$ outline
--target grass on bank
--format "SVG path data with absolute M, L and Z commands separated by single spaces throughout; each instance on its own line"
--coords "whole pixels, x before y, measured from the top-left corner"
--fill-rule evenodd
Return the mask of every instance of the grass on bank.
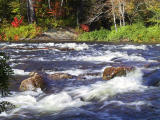
M 117 33 L 114 28 L 111 30 L 104 29 L 98 30 L 91 32 L 86 32 L 82 34 L 78 37 L 78 41 L 85 41 L 96 42 L 100 41 L 105 42 L 122 42 L 120 41 L 127 42 L 144 43 L 160 43 L 160 27 L 158 26 L 153 26 L 147 27 L 142 24 L 142 23 L 138 23 L 136 24 L 123 26 L 118 28 Z

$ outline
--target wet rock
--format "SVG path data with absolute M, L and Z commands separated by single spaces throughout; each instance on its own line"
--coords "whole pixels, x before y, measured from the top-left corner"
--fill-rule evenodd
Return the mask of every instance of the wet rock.
M 145 65 L 144 67 L 147 68 L 151 68 L 160 67 L 160 62 L 156 62 L 154 63 L 150 63 Z
M 160 86 L 160 69 L 156 69 L 158 70 L 151 71 L 150 73 L 144 75 L 143 78 L 145 81 L 144 80 L 145 85 L 150 86 Z
M 76 79 L 79 80 L 85 80 L 86 78 L 86 76 L 93 76 L 94 77 L 101 76 L 101 73 L 100 72 L 96 72 L 94 73 L 90 73 L 80 74 L 79 77 L 78 75 Z
M 94 77 L 101 76 L 101 73 L 97 72 L 93 73 L 89 73 L 81 74 L 78 76 L 77 75 L 77 80 L 85 80 L 86 78 L 86 76 L 93 76 Z
M 57 47 L 56 49 L 57 49 L 61 51 L 72 51 L 76 49 L 73 48 L 66 48 L 68 47 L 64 48 Z
M 85 75 L 79 75 L 79 77 L 78 75 L 76 79 L 79 80 L 85 80 L 86 79 Z
M 0 48 L 0 50 L 4 50 L 8 48 L 7 46 L 2 46 L 4 47 Z
M 100 72 L 96 72 L 94 73 L 87 73 L 84 75 L 91 76 L 100 76 L 102 74 Z
M 68 79 L 72 79 L 74 76 L 71 75 L 66 73 L 56 73 L 51 75 L 48 77 L 54 80 L 61 80 Z
M 77 34 L 74 32 L 70 30 L 61 28 L 56 28 L 58 29 L 55 28 L 53 29 L 48 30 L 50 31 L 45 32 L 41 35 L 35 38 L 36 39 L 51 40 L 73 40 L 77 38 Z
M 0 101 L 0 114 L 2 112 L 6 112 L 11 110 L 15 108 L 15 107 L 16 106 L 11 103 L 6 101 L 2 101 L 1 103 Z
M 103 80 L 109 80 L 115 77 L 120 76 L 124 76 L 128 73 L 126 72 L 130 72 L 134 70 L 134 68 L 132 67 L 108 67 L 110 68 L 105 68 L 104 72 L 103 73 Z
M 20 89 L 21 91 L 34 90 L 37 88 L 39 88 L 43 89 L 44 87 L 44 81 L 43 77 L 39 74 L 35 72 L 31 72 L 30 75 L 30 77 L 29 78 L 22 81 L 20 87 Z

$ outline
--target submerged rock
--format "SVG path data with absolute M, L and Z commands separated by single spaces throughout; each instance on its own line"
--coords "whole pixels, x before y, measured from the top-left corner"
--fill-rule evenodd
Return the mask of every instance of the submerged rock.
M 44 81 L 43 77 L 39 74 L 35 72 L 31 72 L 30 75 L 30 77 L 29 78 L 22 81 L 20 87 L 20 89 L 21 91 L 34 90 L 37 88 L 39 88 L 43 89 L 44 87 Z
M 103 73 L 103 80 L 109 80 L 115 77 L 120 76 L 124 76 L 128 73 L 126 72 L 130 72 L 134 70 L 134 68 L 132 67 L 108 67 L 110 68 L 105 68 L 104 72 Z
M 143 77 L 145 81 L 144 80 L 145 85 L 152 86 L 160 86 L 160 69 L 156 69 L 158 70 L 155 70 L 151 72 L 144 75 Z
M 153 68 L 160 67 L 160 62 L 153 62 L 155 63 L 150 63 L 145 65 L 144 67 L 147 68 Z
M 49 77 L 54 80 L 59 80 L 68 79 L 72 79 L 74 76 L 71 75 L 66 73 L 56 73 L 49 76 Z
M 86 76 L 96 77 L 101 76 L 101 73 L 99 72 L 93 72 L 95 73 L 91 73 L 79 74 L 81 75 L 77 76 L 77 80 L 83 80 L 87 79 Z
M 63 48 L 57 47 L 55 48 L 61 51 L 72 51 L 76 49 L 73 48 L 69 48 L 65 47 Z
M 16 106 L 11 103 L 6 101 L 2 101 L 1 103 L 0 101 L 0 113 L 9 111 L 15 108 L 15 107 Z

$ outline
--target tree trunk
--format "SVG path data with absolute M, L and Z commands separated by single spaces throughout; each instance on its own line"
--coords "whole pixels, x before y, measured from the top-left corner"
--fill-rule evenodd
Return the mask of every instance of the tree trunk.
M 122 27 L 122 21 L 120 17 L 120 27 Z
M 36 22 L 36 18 L 35 11 L 33 5 L 33 3 L 34 5 L 33 0 L 27 0 L 27 12 L 28 22 L 31 24 L 35 22 Z
M 121 28 L 122 24 L 122 18 L 121 20 L 122 17 L 122 13 L 121 15 L 122 11 L 121 2 L 119 0 L 119 15 L 120 25 Z
M 79 9 L 77 9 L 77 14 L 76 12 L 77 16 L 76 14 L 77 18 L 77 26 L 79 26 Z
M 116 21 L 115 8 L 113 0 L 111 0 L 112 6 L 112 12 L 114 23 L 115 29 L 117 33 L 117 26 Z
M 48 0 L 48 6 L 50 10 L 51 8 L 51 2 L 52 1 Z
M 123 22 L 123 26 L 125 26 L 125 14 L 124 16 L 125 12 L 125 5 L 124 0 L 122 4 L 123 5 L 122 9 L 123 7 L 122 12 L 122 16 Z
M 61 0 L 61 8 L 63 5 L 64 0 Z
M 119 0 L 119 7 L 120 19 L 121 22 L 121 16 L 122 18 L 123 26 L 125 26 L 125 14 L 124 16 L 125 12 L 125 4 L 123 0 L 122 2 Z

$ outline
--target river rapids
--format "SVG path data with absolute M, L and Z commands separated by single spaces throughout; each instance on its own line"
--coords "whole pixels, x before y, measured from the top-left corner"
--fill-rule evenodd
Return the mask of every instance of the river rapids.
M 78 43 L 5 43 L 1 43 L 0 48 L 11 57 L 9 64 L 13 68 L 16 80 L 11 82 L 11 95 L 4 97 L 0 97 L 0 101 L 7 101 L 16 105 L 16 108 L 10 111 L 0 113 L 0 120 L 160 120 L 160 87 L 156 86 L 152 86 L 148 83 L 156 79 L 160 79 L 160 74 L 157 74 L 148 82 L 147 74 L 153 71 L 160 69 L 160 45 L 127 45 L 129 44 L 121 45 L 94 44 Z M 56 80 L 49 83 L 49 90 L 45 91 L 38 89 L 35 91 L 31 91 L 19 92 L 18 89 L 21 81 L 28 77 L 29 73 L 34 71 L 40 71 L 48 74 L 61 73 L 67 73 L 76 76 L 85 74 L 85 76 L 81 79 L 75 79 L 75 78 L 64 80 Z M 108 81 L 102 80 L 102 74 L 105 68 L 112 66 L 127 66 L 136 67 L 136 69 L 125 76 L 116 77 Z M 86 74 L 85 73 L 100 73 L 97 75 Z

